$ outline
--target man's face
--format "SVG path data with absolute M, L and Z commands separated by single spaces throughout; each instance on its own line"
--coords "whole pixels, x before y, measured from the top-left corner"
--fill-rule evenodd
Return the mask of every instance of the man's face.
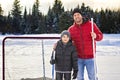
M 76 23 L 81 23 L 82 21 L 82 15 L 79 13 L 74 13 L 73 18 Z

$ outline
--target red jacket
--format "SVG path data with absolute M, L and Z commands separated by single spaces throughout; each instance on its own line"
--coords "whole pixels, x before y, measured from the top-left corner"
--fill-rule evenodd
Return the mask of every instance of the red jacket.
M 69 30 L 71 37 L 71 38 L 73 42 L 76 47 L 78 53 L 78 57 L 83 59 L 87 59 L 94 58 L 93 50 L 92 43 L 92 39 L 91 35 L 92 29 L 91 21 L 88 21 L 80 25 L 77 25 L 75 22 L 71 27 L 70 26 L 68 30 Z M 97 37 L 96 38 L 94 41 L 95 45 L 95 49 L 96 47 L 96 41 L 98 41 L 102 40 L 103 36 L 102 32 L 99 30 L 95 23 L 93 25 L 94 29 L 94 33 L 95 32 Z

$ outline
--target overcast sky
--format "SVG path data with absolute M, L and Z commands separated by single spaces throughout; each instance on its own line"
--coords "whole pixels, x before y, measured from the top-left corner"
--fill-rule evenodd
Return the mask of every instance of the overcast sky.
M 85 5 L 89 6 L 93 9 L 96 10 L 96 9 L 100 10 L 101 8 L 105 9 L 103 8 L 120 8 L 120 0 L 61 0 L 63 4 L 63 5 L 65 8 L 65 10 L 70 9 L 76 7 L 79 3 L 80 7 L 83 2 L 85 3 Z M 52 8 L 54 1 L 55 0 L 39 0 L 40 2 L 40 11 L 45 14 L 47 14 L 48 8 L 50 5 Z M 0 5 L 1 3 L 2 8 L 4 11 L 4 15 L 7 15 L 8 14 L 8 10 L 9 12 L 12 8 L 12 7 L 14 0 L 0 0 Z M 33 3 L 36 1 L 34 0 L 20 0 L 21 3 L 20 3 L 23 8 L 22 10 L 24 10 L 25 6 L 26 6 L 28 10 L 31 9 L 32 9 Z

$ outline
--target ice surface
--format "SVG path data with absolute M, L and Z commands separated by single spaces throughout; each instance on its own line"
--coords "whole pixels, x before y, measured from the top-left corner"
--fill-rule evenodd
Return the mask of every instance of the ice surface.
M 10 40 L 6 40 L 6 49 L 5 47 L 6 53 L 5 51 L 6 57 L 6 80 L 19 80 L 22 78 L 38 78 L 43 76 L 43 53 L 42 51 L 41 40 L 12 40 L 8 39 Z M 104 37 L 102 41 L 97 42 L 97 50 L 96 55 L 97 53 L 96 59 L 98 71 L 98 76 L 99 80 L 119 80 L 120 78 L 120 68 L 119 70 L 120 64 L 119 65 L 120 59 L 120 34 L 104 34 Z M 50 58 L 53 45 L 57 40 L 44 40 L 44 52 L 46 76 L 49 77 L 51 77 L 51 68 L 52 68 L 50 64 L 49 63 Z M 57 34 L 42 34 L 38 35 L 4 35 L 0 35 L 0 43 L 1 47 L 0 52 L 0 64 L 2 65 L 2 45 L 2 41 L 5 36 L 36 36 L 34 37 L 41 36 L 49 36 L 47 37 L 58 36 L 58 37 L 61 35 Z M 85 76 L 86 80 L 88 80 L 86 71 L 85 73 Z M 2 75 L 0 75 L 0 79 L 2 80 Z M 0 71 L 1 70 L 2 66 L 0 66 Z

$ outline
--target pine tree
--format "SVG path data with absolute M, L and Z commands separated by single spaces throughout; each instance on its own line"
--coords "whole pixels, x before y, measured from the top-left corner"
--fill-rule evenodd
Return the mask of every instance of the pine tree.
M 73 23 L 73 19 L 71 15 L 71 12 L 69 11 L 65 11 L 67 12 L 62 13 L 59 19 L 61 19 L 59 21 L 60 31 L 58 32 L 62 32 L 63 30 L 67 30 L 69 26 L 70 27 Z
M 100 17 L 99 21 L 100 19 L 100 24 L 102 32 L 107 33 L 108 33 L 108 29 L 109 27 L 107 25 L 106 13 L 105 12 L 103 9 L 101 9 L 100 13 Z M 108 27 L 108 28 L 107 29 L 107 27 Z
M 95 10 L 94 15 L 94 21 L 101 30 L 100 23 L 100 12 L 97 11 L 99 10 Z
M 36 34 L 41 33 L 43 33 L 44 24 L 43 20 L 44 22 L 43 18 L 44 19 L 41 12 L 39 10 L 39 4 L 40 6 L 39 0 L 36 0 L 36 1 L 33 6 L 32 11 L 32 20 L 31 29 L 32 33 L 38 33 Z
M 27 34 L 32 34 L 32 27 L 31 29 L 33 21 L 32 18 L 33 20 L 31 12 L 29 9 L 29 15 L 28 13 L 27 16 L 24 11 L 24 15 L 26 15 L 26 27 L 24 31 L 26 35 Z M 25 19 L 25 16 L 24 17 Z
M 5 34 L 6 30 L 5 31 L 5 26 L 6 22 L 5 21 L 5 17 L 3 15 L 3 11 L 0 3 L 0 34 Z
M 116 25 L 118 31 L 116 32 L 119 33 L 120 33 L 120 9 L 118 9 L 117 13 L 116 11 L 116 15 L 115 19 L 117 17 L 115 25 Z
M 27 27 L 27 11 L 26 6 L 24 12 L 24 13 L 22 18 L 20 26 L 21 26 L 21 33 L 24 34 L 28 32 L 27 29 L 28 25 Z
M 13 8 L 11 14 L 12 12 L 12 17 L 13 19 L 12 24 L 13 30 L 14 28 L 13 33 L 21 33 L 20 20 L 21 22 L 21 11 L 20 0 L 15 0 L 13 4 Z
M 3 14 L 3 11 L 0 3 L 0 16 L 4 15 Z
M 39 14 L 39 7 L 40 3 L 39 5 L 39 0 L 36 0 L 33 6 L 32 11 L 32 15 L 37 17 Z
M 9 11 L 7 18 L 6 28 L 6 32 L 7 34 L 11 34 L 13 32 L 12 21 L 11 13 Z
M 27 11 L 26 6 L 24 12 L 23 17 L 25 20 L 26 22 L 27 18 Z
M 85 6 L 84 2 L 83 4 L 82 2 L 81 9 L 80 7 L 83 17 L 88 17 L 89 18 L 93 17 L 93 11 L 89 6 Z
M 48 13 L 46 17 L 46 32 L 49 33 L 54 33 L 54 22 L 53 24 L 54 19 L 54 15 L 52 9 L 49 7 Z
M 113 18 L 112 11 L 106 9 L 105 13 L 106 11 L 106 17 L 107 21 L 106 19 L 106 25 L 108 33 L 115 33 L 115 28 Z
M 54 28 L 54 32 L 57 33 L 59 32 L 59 27 L 61 26 L 58 25 L 59 21 L 59 17 L 64 11 L 64 6 L 63 8 L 61 0 L 55 0 L 53 6 L 52 10 L 54 15 L 54 21 L 53 19 Z
M 61 0 L 55 0 L 53 6 L 53 8 L 52 9 L 55 15 L 56 16 L 62 15 L 61 14 L 63 11 L 64 13 L 64 6 L 63 8 Z

